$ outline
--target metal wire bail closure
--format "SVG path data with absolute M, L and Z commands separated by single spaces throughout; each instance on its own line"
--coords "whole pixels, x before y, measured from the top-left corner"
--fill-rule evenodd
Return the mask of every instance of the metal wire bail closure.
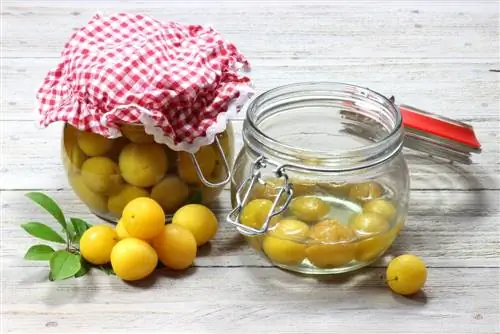
M 293 195 L 293 185 L 289 183 L 289 179 L 285 171 L 284 166 L 277 166 L 273 173 L 279 178 L 284 178 L 284 185 L 280 187 L 278 193 L 275 198 L 269 213 L 266 218 L 262 227 L 258 229 L 245 225 L 240 222 L 241 213 L 247 201 L 256 182 L 262 183 L 266 182 L 261 177 L 261 168 L 265 168 L 270 162 L 264 157 L 261 156 L 253 162 L 251 175 L 241 184 L 236 193 L 237 206 L 227 215 L 227 221 L 236 226 L 239 232 L 247 236 L 254 236 L 261 235 L 267 232 L 271 219 L 276 216 L 282 213 L 289 205 Z M 286 197 L 285 203 L 278 209 L 277 208 L 279 201 L 284 193 Z M 242 198 L 241 199 L 242 193 L 247 185 L 248 186 Z
M 193 163 L 195 167 L 196 172 L 201 181 L 205 186 L 213 188 L 225 185 L 228 183 L 231 177 L 229 164 L 226 157 L 225 153 L 223 150 L 218 138 L 217 139 L 217 135 L 215 138 L 215 142 L 217 146 L 218 152 L 222 159 L 226 175 L 223 181 L 213 183 L 206 179 L 196 158 L 195 154 L 191 153 L 190 156 Z

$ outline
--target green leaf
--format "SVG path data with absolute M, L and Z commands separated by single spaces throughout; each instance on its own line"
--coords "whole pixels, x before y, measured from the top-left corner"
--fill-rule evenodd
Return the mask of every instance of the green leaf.
M 30 192 L 25 195 L 43 208 L 53 216 L 59 223 L 66 230 L 66 221 L 64 215 L 62 211 L 55 201 L 48 196 L 42 193 L 38 192 Z
M 75 278 L 77 278 L 86 275 L 90 269 L 90 264 L 87 262 L 82 258 L 81 259 L 81 267 L 79 271 L 75 274 Z
M 102 265 L 97 267 L 98 269 L 104 272 L 108 275 L 116 275 L 114 271 L 110 265 Z
M 71 217 L 70 220 L 73 226 L 76 233 L 76 234 L 81 235 L 88 229 L 92 226 L 85 221 L 79 218 L 75 218 Z
M 61 243 L 66 243 L 66 241 L 56 232 L 50 227 L 42 223 L 36 222 L 29 222 L 21 225 L 21 227 L 28 233 L 33 236 L 43 240 Z
M 59 250 L 54 253 L 50 260 L 50 264 L 51 274 L 53 280 L 63 280 L 73 276 L 79 272 L 81 268 L 81 259 L 80 255 L 73 254 L 65 250 Z
M 85 231 L 91 227 L 92 226 L 85 221 L 81 219 L 71 217 L 70 220 L 71 224 L 74 228 L 75 234 L 72 240 L 73 242 L 78 244 L 80 240 L 81 237 Z
M 72 241 L 74 240 L 76 236 L 76 232 L 72 224 L 67 223 L 66 228 L 67 229 L 62 231 L 65 233 L 66 233 L 70 241 Z
M 201 204 L 202 202 L 202 192 L 200 191 L 196 191 L 198 192 L 193 193 L 189 200 L 189 203 L 196 204 Z
M 50 260 L 51 256 L 55 252 L 54 249 L 47 245 L 39 244 L 40 245 L 35 245 L 29 248 L 24 257 L 24 259 L 28 260 L 41 261 L 46 261 Z

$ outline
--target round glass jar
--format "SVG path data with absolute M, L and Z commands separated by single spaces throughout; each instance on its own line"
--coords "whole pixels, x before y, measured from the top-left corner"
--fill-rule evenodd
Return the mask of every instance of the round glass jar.
M 232 223 L 254 248 L 273 264 L 284 269 L 309 274 L 326 274 L 348 272 L 365 266 L 375 261 L 391 246 L 407 218 L 409 194 L 409 173 L 402 152 L 404 133 L 400 111 L 393 102 L 381 95 L 366 88 L 340 83 L 300 83 L 275 88 L 260 95 L 249 104 L 242 132 L 244 145 L 236 158 L 231 179 L 231 198 L 233 209 L 226 219 Z
M 81 131 L 68 124 L 64 124 L 62 143 L 62 159 L 69 183 L 75 193 L 94 214 L 106 220 L 117 223 L 126 204 L 134 198 L 145 196 L 155 199 L 165 211 L 166 219 L 170 219 L 177 209 L 186 204 L 193 203 L 211 204 L 220 194 L 228 181 L 234 153 L 234 135 L 232 125 L 228 123 L 225 131 L 219 134 L 213 144 L 201 148 L 194 156 L 186 152 L 175 152 L 166 145 L 156 143 L 151 135 L 145 133 L 143 125 L 127 124 L 121 127 L 123 136 L 116 139 L 108 139 L 97 134 Z

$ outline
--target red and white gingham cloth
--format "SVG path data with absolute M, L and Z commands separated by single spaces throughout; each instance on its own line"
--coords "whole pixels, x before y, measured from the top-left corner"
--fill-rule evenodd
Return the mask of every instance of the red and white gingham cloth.
M 185 26 L 172 22 L 165 23 L 143 15 L 120 13 L 110 16 L 95 15 L 88 24 L 75 33 L 66 44 L 61 56 L 61 60 L 54 70 L 49 71 L 37 93 L 39 120 L 39 126 L 46 127 L 53 122 L 61 121 L 69 123 L 81 130 L 90 131 L 111 138 L 120 137 L 119 123 L 143 123 L 147 132 L 154 135 L 157 142 L 167 144 L 173 149 L 194 152 L 201 146 L 213 142 L 214 135 L 225 130 L 227 120 L 235 116 L 254 93 L 250 79 L 240 74 L 240 70 L 249 70 L 249 63 L 233 44 L 224 40 L 221 35 L 211 28 L 198 25 Z

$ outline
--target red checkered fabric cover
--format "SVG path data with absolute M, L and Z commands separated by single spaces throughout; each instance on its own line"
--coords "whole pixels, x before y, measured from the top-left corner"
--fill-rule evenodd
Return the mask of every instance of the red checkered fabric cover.
M 65 45 L 60 61 L 55 68 L 49 71 L 37 93 L 39 120 L 38 126 L 46 127 L 53 122 L 61 121 L 69 123 L 81 130 L 91 131 L 110 138 L 120 137 L 119 123 L 143 123 L 147 132 L 154 135 L 157 142 L 167 144 L 173 149 L 194 152 L 201 146 L 211 143 L 215 135 L 225 129 L 227 120 L 235 116 L 254 93 L 250 79 L 241 74 L 241 70 L 249 70 L 249 63 L 233 44 L 224 40 L 222 36 L 211 28 L 198 25 L 185 26 L 172 22 L 165 23 L 146 16 L 126 13 L 120 13 L 110 16 L 95 15 L 88 24 L 76 32 Z

